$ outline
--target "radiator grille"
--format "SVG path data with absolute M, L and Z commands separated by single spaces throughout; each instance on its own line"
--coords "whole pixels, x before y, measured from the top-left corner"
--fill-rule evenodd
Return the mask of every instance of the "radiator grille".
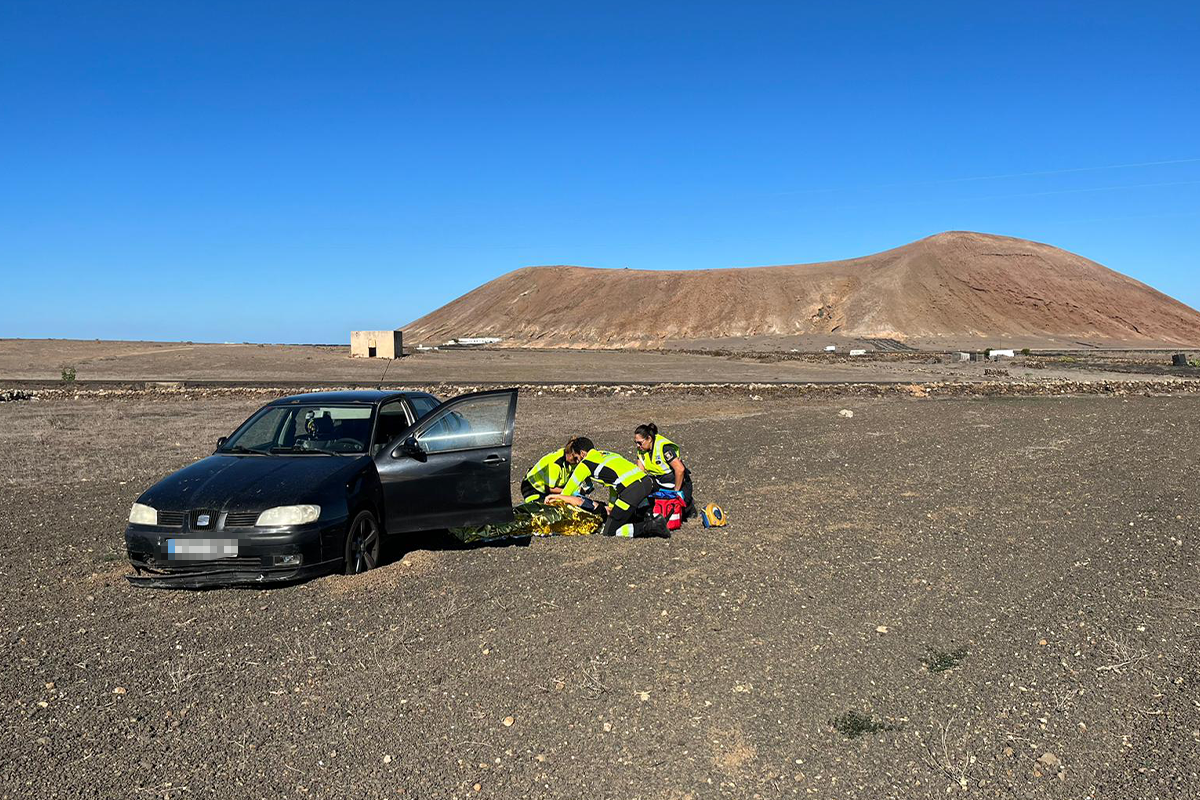
M 177 511 L 165 511 L 159 510 L 157 513 L 157 523 L 159 526 L 172 527 L 181 527 L 186 513 Z
M 237 527 L 254 527 L 260 512 L 229 512 L 226 516 L 224 525 L 226 528 Z
M 201 560 L 169 561 L 164 559 L 155 564 L 156 568 L 172 573 L 198 571 L 206 571 L 220 569 L 246 569 L 255 570 L 264 568 L 269 566 L 261 556 L 236 556 L 207 560 Z

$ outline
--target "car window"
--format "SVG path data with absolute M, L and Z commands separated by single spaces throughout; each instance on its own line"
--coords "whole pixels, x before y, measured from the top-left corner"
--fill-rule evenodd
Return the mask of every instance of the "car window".
M 468 399 L 435 413 L 430 424 L 417 434 L 417 440 L 426 453 L 433 453 L 476 448 L 504 446 L 505 442 L 510 402 L 510 395 L 494 395 Z
M 409 417 L 402 400 L 395 400 L 381 406 L 377 420 L 375 437 L 373 442 L 372 453 L 376 452 L 385 444 L 397 436 L 411 425 Z
M 409 398 L 418 419 L 422 418 L 440 404 L 437 399 L 429 396 L 413 396 Z
M 242 448 L 255 451 L 310 450 L 319 452 L 356 453 L 366 451 L 372 423 L 373 407 L 361 405 L 347 406 L 324 405 L 313 403 L 269 407 L 262 410 L 231 435 L 221 450 Z
M 371 407 L 304 406 L 298 409 L 291 422 L 290 441 L 285 441 L 284 445 L 307 442 L 313 445 L 343 452 L 356 452 L 365 450 L 370 431 Z
M 250 420 L 239 430 L 232 435 L 227 443 L 226 447 L 234 445 L 256 450 L 267 450 L 278 443 L 278 437 L 282 427 L 290 413 L 288 409 L 277 407 L 271 407 L 264 410 L 258 415 Z

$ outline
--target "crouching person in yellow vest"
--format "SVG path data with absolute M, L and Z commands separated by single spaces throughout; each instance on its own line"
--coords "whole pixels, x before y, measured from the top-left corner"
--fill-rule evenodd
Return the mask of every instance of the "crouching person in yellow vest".
M 576 437 L 570 441 L 564 449 L 567 462 L 573 470 L 561 493 L 550 498 L 551 502 L 563 502 L 583 507 L 587 499 L 580 495 L 589 480 L 608 486 L 612 495 L 608 510 L 608 517 L 601 531 L 602 535 L 630 538 L 637 536 L 654 536 L 669 537 L 665 519 L 660 516 L 652 516 L 644 522 L 634 522 L 635 513 L 639 505 L 656 490 L 656 484 L 644 471 L 631 461 L 615 453 L 596 449 L 592 441 L 585 437 Z
M 572 468 L 567 464 L 563 448 L 547 454 L 537 461 L 529 470 L 522 481 L 520 491 L 524 502 L 544 501 L 551 495 L 560 493 L 568 479 Z
M 566 462 L 565 449 L 559 449 L 545 455 L 530 468 L 522 481 L 520 489 L 523 502 L 545 502 L 552 496 L 561 494 L 574 468 Z M 593 488 L 591 483 L 587 482 L 581 488 L 580 494 L 585 495 L 590 493 Z
M 657 484 L 657 489 L 675 492 L 684 502 L 687 515 L 693 510 L 693 491 L 690 471 L 684 464 L 679 446 L 675 443 L 658 433 L 658 428 L 653 422 L 635 428 L 634 437 L 638 464 Z

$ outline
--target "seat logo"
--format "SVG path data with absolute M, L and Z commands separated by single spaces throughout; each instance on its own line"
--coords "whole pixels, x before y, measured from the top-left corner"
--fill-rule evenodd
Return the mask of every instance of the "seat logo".
M 201 514 L 197 516 L 197 526 L 202 527 L 210 525 L 210 514 Z

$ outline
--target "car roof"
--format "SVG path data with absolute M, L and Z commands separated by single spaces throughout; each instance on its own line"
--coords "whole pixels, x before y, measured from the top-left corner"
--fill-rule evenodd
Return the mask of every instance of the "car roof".
M 362 390 L 345 390 L 341 391 L 317 392 L 294 395 L 277 399 L 267 405 L 282 405 L 308 403 L 376 404 L 386 400 L 403 397 L 407 398 L 418 397 L 433 397 L 426 392 L 406 391 Z

